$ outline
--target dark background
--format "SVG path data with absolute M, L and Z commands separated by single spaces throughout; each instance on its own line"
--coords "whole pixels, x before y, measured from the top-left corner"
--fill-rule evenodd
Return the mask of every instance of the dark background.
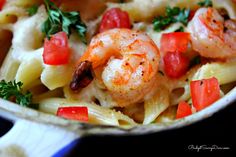
M 226 108 L 215 114 L 211 117 L 207 119 L 189 126 L 182 128 L 169 131 L 146 135 L 140 136 L 120 136 L 116 137 L 112 136 L 97 136 L 87 137 L 80 139 L 79 143 L 75 146 L 74 150 L 70 152 L 67 156 L 89 156 L 93 155 L 100 156 L 111 156 L 115 155 L 124 156 L 131 156 L 140 155 L 145 152 L 145 156 L 160 156 L 160 154 L 164 154 L 164 156 L 170 154 L 174 155 L 174 156 L 185 153 L 196 153 L 200 154 L 205 153 L 214 154 L 226 156 L 226 154 L 230 153 L 230 156 L 236 156 L 236 103 L 230 105 Z M 198 153 L 196 149 L 188 149 L 189 145 L 194 145 L 192 146 L 198 147 L 202 146 L 211 147 L 214 145 L 222 148 L 225 147 L 231 148 L 227 150 L 221 150 L 219 149 L 211 151 L 202 148 Z M 12 125 L 12 124 L 0 118 L 1 127 L 0 128 L 0 136 L 4 134 Z
M 164 155 L 164 157 L 169 154 L 176 156 L 185 153 L 190 153 L 188 154 L 196 153 L 200 154 L 203 153 L 214 154 L 226 156 L 230 153 L 230 156 L 236 156 L 236 103 L 234 103 L 214 115 L 208 119 L 205 120 L 186 127 L 170 131 L 147 135 L 140 136 L 124 137 L 114 137 L 110 136 L 96 137 L 88 137 L 83 139 L 80 143 L 76 149 L 80 154 L 82 156 L 86 156 L 91 154 L 97 154 L 97 156 L 108 156 L 114 154 L 121 156 L 128 154 L 131 156 L 144 154 L 147 154 L 143 156 L 160 156 Z M 206 149 L 203 149 L 198 152 L 195 150 L 188 149 L 189 145 L 199 146 L 206 145 L 207 147 L 211 147 L 216 144 L 219 147 L 229 147 L 229 150 L 221 150 L 219 149 L 211 151 Z M 73 152 L 71 156 L 75 156 L 73 155 L 77 152 Z M 107 150 L 112 153 L 113 154 L 108 153 Z

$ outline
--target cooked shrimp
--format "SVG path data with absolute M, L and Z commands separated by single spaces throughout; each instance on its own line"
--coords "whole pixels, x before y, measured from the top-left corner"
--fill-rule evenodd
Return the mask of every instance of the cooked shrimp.
M 191 37 L 193 49 L 199 52 L 201 56 L 212 58 L 224 58 L 235 57 L 236 55 L 236 21 L 231 20 L 227 20 L 225 21 L 224 19 L 215 8 L 200 8 L 196 13 L 194 17 L 188 26 L 188 30 L 191 34 Z
M 97 80 L 101 80 L 105 87 L 116 101 L 118 102 L 120 108 L 128 105 L 139 101 L 143 99 L 145 95 L 149 92 L 155 82 L 158 69 L 159 58 L 159 52 L 158 48 L 152 40 L 145 34 L 137 31 L 126 29 L 113 29 L 99 34 L 93 38 L 84 55 L 80 58 L 79 63 L 81 64 L 84 62 L 91 62 L 95 77 Z M 77 89 L 79 83 L 78 80 L 74 79 L 71 84 L 71 88 L 75 90 Z

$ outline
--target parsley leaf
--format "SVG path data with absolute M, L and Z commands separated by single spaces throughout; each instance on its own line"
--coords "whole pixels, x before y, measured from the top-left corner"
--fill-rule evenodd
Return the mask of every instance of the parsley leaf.
M 69 37 L 73 28 L 78 34 L 81 40 L 85 43 L 86 43 L 86 39 L 85 35 L 86 35 L 87 28 L 83 21 L 81 20 L 80 13 L 78 12 L 72 11 L 74 12 L 66 12 L 62 11 L 53 3 L 49 0 L 44 0 L 45 2 L 49 17 L 48 18 L 43 24 L 42 27 L 42 32 L 44 32 L 48 38 L 52 37 L 50 36 L 57 33 L 57 32 L 64 31 Z
M 213 6 L 213 5 L 211 0 L 203 0 L 205 1 L 198 2 L 198 5 L 202 7 L 209 7 Z
M 27 10 L 29 16 L 32 16 L 37 13 L 38 9 L 38 7 L 40 6 L 34 5 L 29 8 Z
M 166 15 L 169 16 L 174 16 L 179 14 L 180 10 L 180 8 L 178 7 L 174 7 L 172 8 L 168 6 L 166 8 Z
M 32 93 L 31 93 L 28 91 L 24 93 L 22 92 L 22 88 L 21 88 L 23 84 L 22 82 L 17 82 L 17 83 L 14 81 L 7 82 L 4 80 L 3 79 L 0 83 L 0 97 L 7 100 L 13 101 L 22 106 L 26 106 L 26 107 L 30 106 L 30 105 L 32 98 Z
M 181 26 L 174 32 L 184 32 L 184 28 L 185 27 Z
M 179 11 L 179 13 L 175 18 L 176 22 L 180 22 L 184 24 L 185 25 L 187 25 L 188 21 L 188 18 L 190 13 L 190 9 L 183 9 Z
M 184 9 L 186 8 L 181 9 L 177 7 L 170 8 L 172 7 L 167 7 L 166 10 L 166 16 L 160 16 L 156 17 L 153 21 L 154 30 L 158 32 L 159 32 L 172 23 L 179 22 L 180 22 L 185 25 L 187 25 L 188 21 L 188 18 L 190 13 L 190 9 Z
M 157 17 L 153 20 L 153 22 L 154 30 L 158 32 L 159 32 L 163 29 L 168 25 L 172 23 L 172 18 L 165 17 L 161 16 Z

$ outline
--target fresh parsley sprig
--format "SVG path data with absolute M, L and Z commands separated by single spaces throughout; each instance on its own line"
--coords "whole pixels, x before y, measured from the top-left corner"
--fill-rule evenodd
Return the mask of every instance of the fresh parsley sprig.
M 167 7 L 166 10 L 166 16 L 160 16 L 156 17 L 153 21 L 154 30 L 158 32 L 159 32 L 165 28 L 169 25 L 173 23 L 180 22 L 185 25 L 187 25 L 189 16 L 190 14 L 190 9 L 184 9 L 186 8 L 180 9 L 179 7 L 175 7 L 171 8 L 172 7 Z
M 21 82 L 11 81 L 7 82 L 4 80 L 3 79 L 0 83 L 0 96 L 1 98 L 15 102 L 20 105 L 23 106 L 29 107 L 32 99 L 32 93 L 31 93 L 28 91 L 24 93 L 23 94 L 22 87 L 23 83 Z
M 204 0 L 200 2 L 198 2 L 198 4 L 199 6 L 204 7 L 212 7 L 213 5 L 212 1 L 210 0 Z
M 51 36 L 52 35 L 58 33 L 56 32 L 64 31 L 68 36 L 71 34 L 71 30 L 74 29 L 78 34 L 81 40 L 85 43 L 86 43 L 86 39 L 85 35 L 86 35 L 87 28 L 84 22 L 81 20 L 80 13 L 78 12 L 72 11 L 74 12 L 66 12 L 62 11 L 53 3 L 49 0 L 44 0 L 49 17 L 48 18 L 43 24 L 42 27 L 42 32 L 44 32 L 49 39 Z
M 174 32 L 184 32 L 185 31 L 183 26 L 181 26 Z
M 32 16 L 36 14 L 38 10 L 39 6 L 35 5 L 34 5 L 29 8 L 27 10 L 29 16 Z

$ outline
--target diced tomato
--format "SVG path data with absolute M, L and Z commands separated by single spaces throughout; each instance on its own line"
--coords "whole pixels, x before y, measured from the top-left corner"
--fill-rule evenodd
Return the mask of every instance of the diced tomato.
M 191 10 L 188 18 L 188 21 L 191 21 L 194 16 L 196 12 L 196 10 Z
M 187 72 L 189 65 L 190 62 L 188 57 L 184 56 L 183 53 L 187 51 L 187 47 L 190 40 L 190 34 L 185 32 L 174 32 L 172 33 L 164 33 L 161 38 L 161 52 L 164 57 L 163 56 L 164 64 L 164 70 L 167 75 L 172 78 L 178 78 L 185 74 Z
M 127 12 L 122 10 L 118 8 L 113 8 L 105 12 L 102 18 L 99 30 L 99 32 L 103 32 L 110 29 L 117 28 L 131 28 L 131 25 L 129 16 Z
M 217 79 L 213 77 L 214 78 L 199 80 L 195 81 L 191 81 L 190 86 L 191 94 L 193 105 L 196 109 L 198 111 L 199 111 L 205 108 L 210 105 L 216 101 L 220 98 L 220 87 Z
M 43 56 L 43 60 L 45 64 L 54 65 L 61 65 L 66 64 L 69 62 L 70 54 L 70 50 L 68 44 L 68 38 L 66 33 L 64 32 L 60 32 L 52 36 L 50 40 L 46 39 L 45 38 L 44 47 Z
M 166 33 L 162 34 L 161 41 L 161 53 L 165 54 L 167 52 L 185 52 L 187 49 L 188 44 L 190 40 L 190 34 L 186 32 L 174 32 L 172 33 Z
M 79 106 L 81 107 L 75 106 L 77 107 L 59 107 L 57 111 L 57 116 L 59 116 L 67 119 L 76 120 L 83 122 L 88 122 L 88 109 L 87 107 L 83 107 Z
M 7 0 L 0 0 L 0 11 L 1 11 L 6 1 Z
M 192 111 L 190 106 L 187 102 L 183 101 L 181 101 L 178 106 L 176 117 L 176 119 L 182 118 L 188 116 L 192 114 Z
M 183 53 L 173 52 L 167 52 L 163 59 L 164 61 L 164 70 L 168 77 L 173 78 L 178 78 L 185 74 L 187 71 L 190 63 L 189 59 L 182 54 Z

